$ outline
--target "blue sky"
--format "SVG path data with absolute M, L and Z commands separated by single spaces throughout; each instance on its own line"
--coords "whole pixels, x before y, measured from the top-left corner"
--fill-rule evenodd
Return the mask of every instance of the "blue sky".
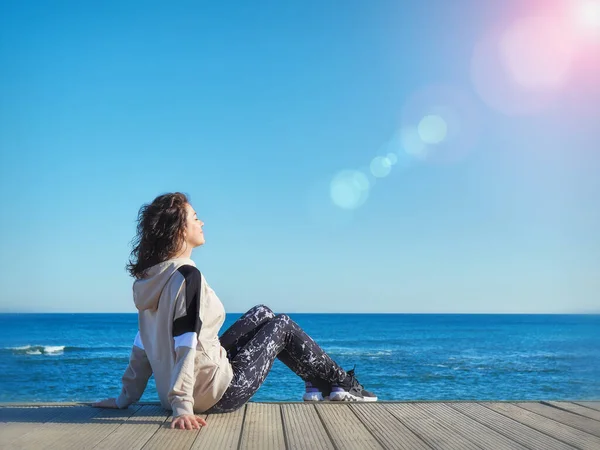
M 29 2 L 5 1 L 0 4 L 0 182 L 4 196 L 1 226 L 0 311 L 53 312 L 134 312 L 130 278 L 125 270 L 139 208 L 164 192 L 186 192 L 205 225 L 206 244 L 191 255 L 229 312 L 242 312 L 261 302 L 280 312 L 569 313 L 600 312 L 600 85 L 600 36 L 591 34 L 578 41 L 563 84 L 546 77 L 556 58 L 529 67 L 529 57 L 516 68 L 527 67 L 526 81 L 555 83 L 543 91 L 542 108 L 517 114 L 506 109 L 539 94 L 531 83 L 505 92 L 497 71 L 476 78 L 476 46 L 494 29 L 540 13 L 567 24 L 574 20 L 558 2 L 497 2 L 428 0 L 424 1 L 265 2 L 228 4 L 189 2 Z M 336 185 L 345 169 L 362 173 L 354 185 Z M 417 131 L 428 149 L 412 149 L 409 130 Z

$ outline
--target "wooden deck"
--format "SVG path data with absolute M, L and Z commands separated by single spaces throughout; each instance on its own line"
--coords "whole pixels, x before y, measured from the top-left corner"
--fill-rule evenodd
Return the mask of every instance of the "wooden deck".
M 255 449 L 259 450 L 282 449 L 491 449 L 495 450 L 508 449 L 600 449 L 600 401 L 565 402 L 561 401 L 485 402 L 436 401 L 432 402 L 382 402 L 371 404 L 357 404 L 322 402 L 316 404 L 300 403 L 249 403 L 241 410 L 228 414 L 204 416 L 209 426 L 196 430 L 173 430 L 169 428 L 172 417 L 155 403 L 134 404 L 125 410 L 96 409 L 84 404 L 66 403 L 44 404 L 0 404 L 0 449 L 166 449 Z

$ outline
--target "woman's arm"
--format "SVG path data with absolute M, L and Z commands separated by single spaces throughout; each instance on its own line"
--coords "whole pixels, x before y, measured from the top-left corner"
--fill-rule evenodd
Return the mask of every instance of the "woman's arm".
M 172 326 L 174 347 L 176 357 L 171 379 L 171 388 L 167 396 L 173 411 L 173 421 L 170 428 L 182 428 L 193 429 L 206 424 L 201 418 L 195 416 L 193 409 L 194 403 L 193 392 L 195 381 L 195 363 L 196 349 L 202 324 L 200 317 L 200 298 L 201 272 L 195 268 L 185 275 L 184 285 L 176 302 L 174 321 Z
M 131 351 L 129 363 L 122 377 L 122 390 L 116 401 L 117 406 L 122 409 L 139 400 L 145 390 L 149 379 L 152 374 L 152 369 L 144 348 L 134 344 Z
M 122 389 L 120 395 L 116 398 L 110 398 L 91 404 L 96 407 L 117 408 L 123 409 L 140 399 L 147 385 L 149 379 L 152 374 L 152 369 L 145 351 L 138 331 L 131 350 L 129 363 L 122 378 Z

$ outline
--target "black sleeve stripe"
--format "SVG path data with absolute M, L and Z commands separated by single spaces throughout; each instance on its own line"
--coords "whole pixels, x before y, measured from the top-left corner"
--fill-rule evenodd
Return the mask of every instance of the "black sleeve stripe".
M 189 332 L 194 332 L 199 334 L 202 324 L 199 316 L 201 284 L 201 273 L 196 267 L 189 265 L 185 265 L 178 268 L 178 271 L 184 276 L 185 282 L 186 315 L 174 320 L 173 327 L 173 337 L 182 335 Z

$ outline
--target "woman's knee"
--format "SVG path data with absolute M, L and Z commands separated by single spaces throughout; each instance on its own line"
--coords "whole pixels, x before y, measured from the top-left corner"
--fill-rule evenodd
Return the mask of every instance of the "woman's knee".
M 274 316 L 274 320 L 277 319 L 280 321 L 284 322 L 288 322 L 292 319 L 289 316 L 289 315 L 282 313 L 283 314 L 278 314 Z
M 253 310 L 257 313 L 265 316 L 271 318 L 275 317 L 275 315 L 271 309 L 265 305 L 261 304 L 254 306 Z

